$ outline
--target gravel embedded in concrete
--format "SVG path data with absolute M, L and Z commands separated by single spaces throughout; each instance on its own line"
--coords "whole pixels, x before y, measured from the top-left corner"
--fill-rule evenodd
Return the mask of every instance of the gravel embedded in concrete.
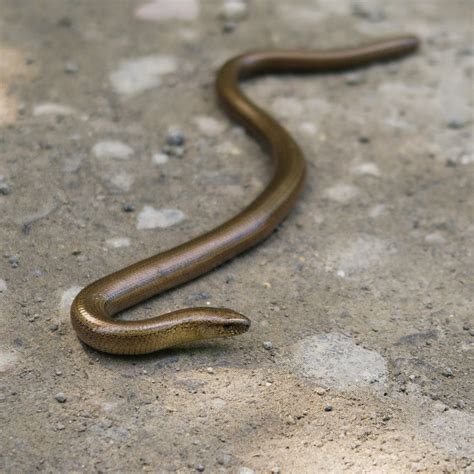
M 134 152 L 132 148 L 127 144 L 119 141 L 109 140 L 104 140 L 97 143 L 93 146 L 92 151 L 97 158 L 113 158 L 123 160 L 128 159 Z
M 349 390 L 355 387 L 366 387 L 370 386 L 375 390 L 383 390 L 387 377 L 387 368 L 386 361 L 379 354 L 356 345 L 349 337 L 336 333 L 326 333 L 303 339 L 293 349 L 293 354 L 294 367 L 306 376 L 326 386 L 342 390 Z
M 158 87 L 162 82 L 162 76 L 175 72 L 177 68 L 177 62 L 174 57 L 166 55 L 151 55 L 132 59 L 123 60 L 115 71 L 110 73 L 109 78 L 112 86 L 118 94 L 129 95 L 134 95 L 144 91 Z
M 183 221 L 187 217 L 182 211 L 175 209 L 156 209 L 150 205 L 145 205 L 137 217 L 137 224 L 136 226 L 138 230 L 143 230 L 159 228 L 166 228 L 177 224 Z
M 181 20 L 190 21 L 195 20 L 198 16 L 200 8 L 200 4 L 199 0 L 153 0 L 137 7 L 135 11 L 135 15 L 138 19 L 148 21 L 163 22 L 173 20 Z
M 58 392 L 54 397 L 57 402 L 62 403 L 64 403 L 68 400 L 63 392 Z

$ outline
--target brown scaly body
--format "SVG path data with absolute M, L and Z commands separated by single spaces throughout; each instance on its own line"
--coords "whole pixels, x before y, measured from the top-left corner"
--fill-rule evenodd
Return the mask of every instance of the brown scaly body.
M 221 104 L 231 117 L 242 125 L 262 142 L 274 160 L 274 173 L 266 188 L 251 204 L 235 217 L 209 232 L 174 248 L 136 263 L 90 284 L 77 295 L 71 307 L 71 320 L 79 338 L 88 345 L 100 351 L 117 354 L 144 354 L 189 341 L 231 336 L 245 332 L 250 326 L 249 319 L 229 309 L 217 308 L 189 308 L 140 321 L 124 321 L 112 319 L 114 315 L 151 297 L 197 277 L 255 245 L 270 235 L 292 208 L 304 184 L 306 169 L 304 158 L 300 149 L 289 133 L 269 115 L 249 100 L 241 91 L 238 84 L 240 80 L 266 73 L 289 72 L 322 72 L 349 69 L 403 56 L 417 49 L 419 40 L 412 36 L 400 36 L 352 48 L 318 52 L 276 50 L 250 52 L 227 61 L 218 72 L 216 82 L 216 93 Z

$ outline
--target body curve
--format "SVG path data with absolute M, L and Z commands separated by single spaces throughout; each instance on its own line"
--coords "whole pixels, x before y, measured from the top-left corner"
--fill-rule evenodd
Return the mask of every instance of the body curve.
M 291 210 L 303 187 L 306 173 L 305 161 L 299 146 L 285 128 L 248 98 L 239 87 L 240 81 L 262 74 L 284 72 L 326 72 L 350 69 L 403 56 L 417 49 L 419 40 L 410 34 L 373 42 L 361 46 L 327 51 L 274 50 L 249 52 L 229 60 L 218 71 L 215 86 L 218 100 L 230 117 L 242 125 L 260 141 L 274 160 L 274 173 L 263 192 L 248 206 L 236 216 L 212 230 L 183 244 L 133 264 L 94 282 L 79 292 L 71 305 L 71 322 L 79 338 L 88 345 L 100 351 L 115 354 L 145 354 L 190 341 L 231 336 L 245 332 L 250 326 L 250 319 L 230 309 L 205 307 L 184 309 L 143 320 L 127 321 L 113 319 L 114 315 L 147 299 L 202 275 L 260 242 L 270 235 Z

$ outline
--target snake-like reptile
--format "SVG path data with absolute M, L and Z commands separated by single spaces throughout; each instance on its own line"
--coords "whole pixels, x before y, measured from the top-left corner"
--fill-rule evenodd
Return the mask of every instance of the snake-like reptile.
M 100 351 L 116 354 L 143 354 L 190 341 L 237 335 L 246 331 L 251 324 L 248 318 L 230 309 L 204 307 L 184 309 L 143 320 L 115 320 L 114 315 L 151 297 L 198 277 L 260 242 L 271 234 L 291 210 L 301 191 L 305 180 L 306 168 L 303 154 L 294 139 L 277 121 L 251 101 L 239 88 L 239 81 L 262 74 L 284 72 L 324 72 L 345 70 L 400 57 L 416 50 L 419 42 L 415 36 L 406 35 L 373 42 L 362 46 L 326 51 L 308 51 L 266 50 L 246 53 L 229 60 L 219 70 L 215 85 L 219 101 L 228 114 L 260 140 L 274 160 L 274 173 L 266 188 L 252 203 L 236 216 L 213 230 L 171 249 L 138 262 L 93 282 L 78 294 L 71 307 L 71 320 L 79 338 L 88 345 Z

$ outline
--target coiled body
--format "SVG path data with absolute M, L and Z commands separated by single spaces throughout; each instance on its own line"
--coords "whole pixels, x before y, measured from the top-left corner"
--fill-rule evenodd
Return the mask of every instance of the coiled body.
M 82 341 L 100 351 L 118 354 L 144 354 L 188 341 L 229 336 L 245 332 L 251 323 L 246 317 L 228 309 L 216 308 L 190 308 L 139 321 L 126 321 L 113 319 L 114 315 L 151 297 L 197 277 L 253 246 L 270 235 L 292 208 L 304 184 L 306 169 L 302 152 L 290 134 L 268 114 L 249 100 L 239 88 L 239 81 L 264 73 L 336 71 L 358 67 L 378 61 L 396 58 L 414 51 L 419 43 L 414 36 L 401 36 L 353 48 L 319 52 L 275 50 L 251 52 L 234 58 L 225 63 L 217 74 L 216 91 L 220 103 L 230 116 L 258 138 L 274 159 L 274 172 L 266 188 L 251 204 L 235 217 L 209 232 L 174 248 L 136 263 L 92 283 L 78 294 L 71 307 L 71 318 L 73 326 Z

